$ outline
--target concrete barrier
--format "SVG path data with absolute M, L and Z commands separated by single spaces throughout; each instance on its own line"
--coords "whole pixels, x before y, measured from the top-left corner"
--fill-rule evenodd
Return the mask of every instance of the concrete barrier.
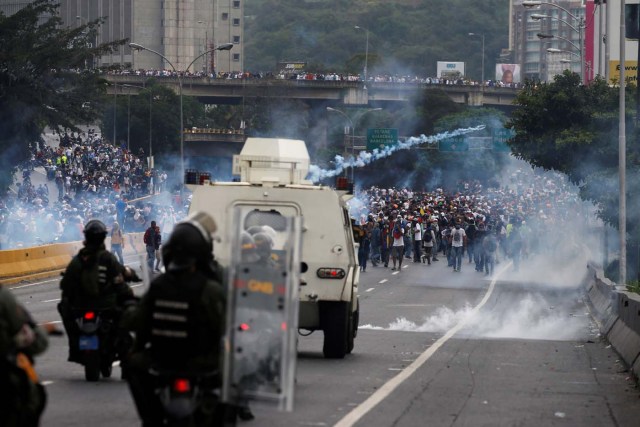
M 39 246 L 29 248 L 9 250 L 0 250 L 0 285 L 17 283 L 21 281 L 38 279 L 55 276 L 65 269 L 71 260 L 83 246 L 81 241 Z M 125 237 L 125 247 L 123 251 L 124 255 L 147 255 L 143 239 L 144 233 L 127 233 Z M 106 248 L 110 248 L 110 240 L 106 238 Z
M 587 293 L 596 319 L 600 324 L 600 332 L 605 335 L 608 334 L 616 321 L 618 316 L 616 308 L 617 303 L 615 290 L 617 286 L 609 280 L 605 278 L 602 271 L 592 266 L 589 266 L 589 273 L 591 277 L 587 285 Z
M 636 376 L 640 376 L 640 295 L 619 290 L 617 286 L 603 276 L 602 271 L 590 265 L 591 279 L 587 286 L 589 302 L 600 325 L 600 331 L 607 339 Z

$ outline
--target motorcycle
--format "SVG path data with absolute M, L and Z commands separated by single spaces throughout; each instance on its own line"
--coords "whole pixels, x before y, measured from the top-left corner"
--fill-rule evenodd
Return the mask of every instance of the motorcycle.
M 154 395 L 159 401 L 162 412 L 162 421 L 164 425 L 175 426 L 183 426 L 214 425 L 225 426 L 230 425 L 230 416 L 225 405 L 220 402 L 220 390 L 217 384 L 219 372 L 196 373 L 198 374 L 170 371 L 152 368 L 148 371 L 154 383 Z
M 113 310 L 84 310 L 80 309 L 75 311 L 75 321 L 79 331 L 78 346 L 80 357 L 79 363 L 84 364 L 85 380 L 93 382 L 98 381 L 101 374 L 103 378 L 109 378 L 112 373 L 113 362 L 119 360 L 116 325 Z

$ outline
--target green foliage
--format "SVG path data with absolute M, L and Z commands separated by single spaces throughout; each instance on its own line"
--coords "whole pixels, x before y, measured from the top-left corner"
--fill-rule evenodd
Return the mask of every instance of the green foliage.
M 640 294 L 640 280 L 635 280 L 627 283 L 627 291 L 635 293 Z
M 315 1 L 293 0 L 246 0 L 245 12 L 250 18 L 245 21 L 245 48 L 246 68 L 252 71 L 273 71 L 278 61 L 305 61 L 310 64 L 322 64 L 325 71 L 362 73 L 365 59 L 366 31 L 354 29 L 356 25 L 369 29 L 368 74 L 410 74 L 435 77 L 437 61 L 465 61 L 472 78 L 480 79 L 482 59 L 479 37 L 469 38 L 468 32 L 482 32 L 485 36 L 485 76 L 493 76 L 493 61 L 508 44 L 508 2 L 501 0 L 485 0 L 481 2 L 471 2 L 467 0 L 425 0 L 405 1 L 335 0 Z
M 610 112 L 618 110 L 617 91 L 607 86 L 606 82 L 599 78 L 587 86 L 582 85 L 577 74 L 565 70 L 564 74 L 556 76 L 553 83 L 539 83 L 527 82 L 523 91 L 518 94 L 515 103 L 519 106 L 512 114 L 512 118 L 508 126 L 514 128 L 517 134 L 510 144 L 514 154 L 535 166 L 565 172 L 573 183 L 579 184 L 583 182 L 593 169 L 585 166 L 586 162 L 595 161 L 602 167 L 609 167 L 617 164 L 617 155 L 611 134 L 616 128 L 616 122 Z
M 130 97 L 125 95 L 105 99 L 104 112 L 101 123 L 101 131 L 108 139 L 113 140 L 114 118 L 114 101 L 117 102 L 115 119 L 116 123 L 116 138 L 119 144 L 126 146 L 128 135 L 130 148 L 135 153 L 139 153 L 141 148 L 147 156 L 150 149 L 155 156 L 165 157 L 178 156 L 180 145 L 180 128 L 179 105 L 179 97 L 174 91 L 167 87 L 159 84 L 153 79 L 149 79 L 139 94 Z M 189 97 L 183 97 L 183 111 L 185 127 L 201 126 L 204 114 L 204 107 L 195 100 Z
M 74 124 L 92 122 L 101 115 L 96 101 L 105 91 L 105 81 L 96 73 L 83 70 L 85 63 L 100 53 L 108 52 L 125 41 L 119 41 L 92 48 L 88 47 L 100 20 L 73 29 L 61 27 L 61 20 L 58 16 L 58 4 L 45 0 L 37 0 L 10 16 L 0 15 L 0 195 L 4 194 L 11 181 L 16 166 L 28 157 L 28 144 L 39 141 L 44 128 L 77 130 Z
M 604 80 L 598 78 L 587 86 L 581 85 L 577 74 L 567 71 L 550 83 L 535 84 L 529 81 L 516 98 L 517 109 L 513 113 L 507 126 L 516 130 L 516 136 L 509 143 L 514 155 L 536 166 L 565 173 L 571 182 L 579 185 L 581 198 L 594 202 L 600 216 L 606 223 L 617 227 L 619 220 L 618 127 L 619 89 L 608 86 Z M 637 162 L 639 149 L 638 130 L 627 111 L 625 116 L 627 132 L 627 207 L 640 207 L 640 166 Z M 640 217 L 636 208 L 627 209 L 627 225 L 629 245 L 635 245 L 640 235 Z M 628 101 L 631 97 L 628 92 L 626 105 L 635 105 Z

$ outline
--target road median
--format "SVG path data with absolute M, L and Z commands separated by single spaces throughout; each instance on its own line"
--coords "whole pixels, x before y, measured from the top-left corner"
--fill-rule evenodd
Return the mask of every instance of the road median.
M 42 279 L 60 274 L 82 247 L 82 241 L 52 244 L 20 249 L 0 250 L 0 285 L 9 285 L 25 281 Z M 145 253 L 145 246 L 143 242 L 143 233 L 126 233 L 125 237 L 126 241 L 123 252 L 124 255 L 131 255 Z M 105 242 L 107 248 L 110 248 L 110 240 L 108 237 Z

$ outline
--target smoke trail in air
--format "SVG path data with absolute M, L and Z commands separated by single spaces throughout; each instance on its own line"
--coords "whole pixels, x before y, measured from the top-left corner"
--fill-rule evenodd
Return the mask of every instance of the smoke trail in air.
M 318 182 L 323 179 L 337 176 L 341 174 L 344 169 L 352 167 L 363 167 L 377 160 L 388 157 L 400 150 L 406 150 L 425 143 L 432 144 L 450 138 L 463 135 L 484 129 L 486 125 L 480 125 L 475 127 L 458 129 L 453 131 L 449 131 L 429 136 L 421 135 L 418 137 L 411 137 L 403 141 L 398 141 L 397 144 L 390 146 L 385 146 L 384 149 L 375 149 L 371 152 L 365 151 L 360 152 L 357 157 L 350 157 L 346 159 L 342 156 L 336 155 L 334 161 L 335 165 L 335 169 L 322 169 L 316 165 L 310 165 L 309 172 L 307 178 L 313 182 Z

